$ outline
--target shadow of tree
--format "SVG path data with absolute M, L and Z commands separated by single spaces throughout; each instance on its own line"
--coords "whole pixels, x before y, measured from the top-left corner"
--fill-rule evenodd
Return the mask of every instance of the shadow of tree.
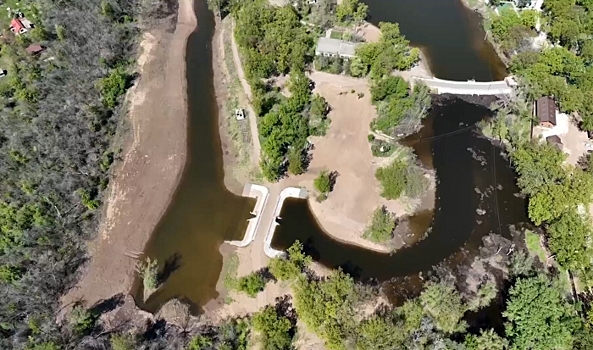
M 157 280 L 159 285 L 163 284 L 170 276 L 176 270 L 181 267 L 181 255 L 176 252 L 165 261 L 162 270 L 158 273 Z
M 125 297 L 123 293 L 118 293 L 107 299 L 100 300 L 92 306 L 89 310 L 92 314 L 99 316 L 103 314 L 114 310 L 124 304 L 124 299 Z

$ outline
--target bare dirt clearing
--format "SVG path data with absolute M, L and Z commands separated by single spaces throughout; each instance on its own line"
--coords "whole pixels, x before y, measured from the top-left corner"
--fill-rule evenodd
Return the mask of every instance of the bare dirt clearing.
M 310 203 L 319 223 L 327 233 L 340 240 L 375 250 L 385 252 L 391 249 L 362 238 L 362 233 L 376 208 L 383 205 L 398 216 L 406 214 L 406 205 L 401 201 L 386 200 L 380 196 L 380 185 L 374 176 L 377 168 L 389 162 L 386 158 L 373 158 L 367 136 L 370 132 L 369 124 L 376 116 L 375 108 L 371 103 L 369 90 L 366 80 L 315 72 L 309 76 L 315 83 L 315 91 L 324 97 L 333 109 L 330 113 L 331 124 L 326 136 L 314 139 L 315 148 L 312 153 L 313 157 L 309 169 L 312 178 L 326 167 L 331 171 L 337 171 L 339 175 L 334 189 L 326 200 L 320 203 L 310 198 Z M 299 183 L 312 190 L 312 183 L 305 180 Z M 359 93 L 364 95 L 359 98 Z
M 180 0 L 177 21 L 174 33 L 167 28 L 158 28 L 145 34 L 141 46 L 141 55 L 138 60 L 140 77 L 127 96 L 127 100 L 130 104 L 129 116 L 132 129 L 123 155 L 124 161 L 116 165 L 105 205 L 99 236 L 89 246 L 91 259 L 78 284 L 63 297 L 63 303 L 67 304 L 77 300 L 85 300 L 90 304 L 120 293 L 128 293 L 134 280 L 136 259 L 134 257 L 141 251 L 164 212 L 176 187 L 184 166 L 186 157 L 187 121 L 185 49 L 188 37 L 197 25 L 191 0 Z

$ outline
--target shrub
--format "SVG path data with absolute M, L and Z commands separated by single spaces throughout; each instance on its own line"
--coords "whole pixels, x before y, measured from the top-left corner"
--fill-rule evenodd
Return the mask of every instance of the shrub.
M 396 225 L 396 220 L 395 215 L 387 211 L 386 207 L 383 206 L 376 209 L 373 213 L 370 224 L 367 227 L 364 232 L 363 237 L 372 241 L 380 243 L 388 241 L 392 238 L 393 231 Z
M 141 276 L 142 276 L 144 288 L 149 291 L 154 291 L 158 286 L 158 260 L 151 260 L 148 256 L 144 262 L 139 262 L 136 269 Z
M 257 273 L 252 273 L 248 275 L 240 278 L 239 278 L 237 282 L 237 286 L 238 290 L 245 293 L 251 297 L 254 297 L 265 288 L 266 282 L 265 278 L 261 274 Z
M 120 68 L 112 69 L 108 76 L 99 80 L 98 84 L 98 88 L 100 92 L 102 97 L 103 103 L 107 108 L 112 109 L 116 106 L 118 98 L 125 93 L 129 83 L 130 77 L 124 70 Z
M 330 192 L 331 188 L 331 179 L 330 174 L 328 170 L 322 170 L 318 177 L 314 180 L 314 186 L 316 190 L 322 194 L 326 195 Z
M 116 334 L 111 337 L 110 342 L 113 350 L 132 350 L 136 349 L 136 346 L 134 338 L 130 335 L 120 335 Z

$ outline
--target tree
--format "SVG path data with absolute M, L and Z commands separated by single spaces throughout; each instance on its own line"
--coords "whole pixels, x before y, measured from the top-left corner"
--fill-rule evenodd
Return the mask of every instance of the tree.
M 487 330 L 482 330 L 479 335 L 475 335 L 471 334 L 466 336 L 464 344 L 468 350 L 505 350 L 509 348 L 509 343 L 507 339 L 500 337 L 492 328 Z
M 591 241 L 592 233 L 590 219 L 588 216 L 581 217 L 575 210 L 564 213 L 559 219 L 549 224 L 548 231 L 549 236 L 548 243 L 550 249 L 555 255 L 555 259 L 560 265 L 566 269 L 577 269 L 589 264 L 591 255 L 591 250 L 589 242 Z
M 303 161 L 303 157 L 301 151 L 296 149 L 291 149 L 291 150 L 288 154 L 288 170 L 291 174 L 295 175 L 299 175 L 303 173 L 304 172 Z
M 271 259 L 269 265 L 270 271 L 278 280 L 287 281 L 296 279 L 301 273 L 311 262 L 311 257 L 307 256 L 303 251 L 303 244 L 297 240 L 287 250 L 287 257 L 280 257 Z
M 487 306 L 496 297 L 497 293 L 496 283 L 490 280 L 480 286 L 475 296 L 469 300 L 468 305 L 468 310 L 473 311 L 477 311 L 482 308 Z
M 396 225 L 396 221 L 395 215 L 387 211 L 386 207 L 384 206 L 378 208 L 373 212 L 372 216 L 371 221 L 365 230 L 363 234 L 364 237 L 374 242 L 386 242 L 392 238 L 393 231 Z
M 362 22 L 367 17 L 368 9 L 367 5 L 356 0 L 343 0 L 336 8 L 336 17 L 339 22 L 347 22 L 353 21 L 358 24 Z
M 354 76 L 359 76 L 358 74 L 369 71 L 372 79 L 376 80 L 390 75 L 393 70 L 408 70 L 419 61 L 419 50 L 409 46 L 409 42 L 401 35 L 398 24 L 381 22 L 379 26 L 381 30 L 381 36 L 378 42 L 372 43 L 366 43 L 357 47 L 356 54 L 350 69 Z
M 420 296 L 420 301 L 425 311 L 435 322 L 437 329 L 449 333 L 454 333 L 464 331 L 467 325 L 462 319 L 467 308 L 463 303 L 461 297 L 453 285 L 442 283 L 429 283 Z
M 286 350 L 291 349 L 292 337 L 290 333 L 292 328 L 290 320 L 286 317 L 279 315 L 274 307 L 267 305 L 264 309 L 253 316 L 253 326 L 256 331 L 259 332 L 263 348 L 273 350 Z
M 508 321 L 505 325 L 506 334 L 515 349 L 539 349 L 543 350 L 562 349 L 571 349 L 574 339 L 573 334 L 577 321 L 575 309 L 564 298 L 555 284 L 546 277 L 542 275 L 530 278 L 519 278 L 509 291 L 509 299 L 503 315 Z
M 339 349 L 343 348 L 346 335 L 355 326 L 353 315 L 356 296 L 352 278 L 340 270 L 335 270 L 325 280 L 317 281 L 310 281 L 304 276 L 299 277 L 293 287 L 296 311 L 302 321 L 312 330 L 322 337 L 326 342 L 326 346 L 330 349 Z
M 375 81 L 371 88 L 371 97 L 373 102 L 376 102 L 384 100 L 389 97 L 390 98 L 401 99 L 408 96 L 409 85 L 407 83 L 404 79 L 398 76 L 389 76 L 382 79 Z
M 375 315 L 362 321 L 358 329 L 358 332 L 356 340 L 356 349 L 361 350 L 380 350 L 397 349 L 402 346 L 406 336 L 401 330 L 393 321 L 389 316 L 383 316 Z

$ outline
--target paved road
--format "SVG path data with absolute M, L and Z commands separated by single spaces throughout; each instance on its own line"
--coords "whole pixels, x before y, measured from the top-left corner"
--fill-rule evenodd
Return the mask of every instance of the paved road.
M 241 62 L 239 53 L 234 36 L 234 21 L 233 23 L 233 30 L 230 34 L 232 39 L 232 51 L 237 73 L 245 94 L 247 97 L 249 104 L 245 108 L 247 111 L 247 118 L 249 122 L 253 147 L 253 154 L 252 161 L 254 165 L 259 166 L 261 147 L 259 137 L 257 122 L 257 116 L 254 112 L 251 106 L 251 102 L 252 98 L 251 89 L 245 77 Z
M 514 90 L 505 81 L 483 82 L 470 82 L 450 81 L 433 78 L 420 78 L 414 77 L 414 79 L 424 82 L 427 85 L 432 89 L 436 89 L 438 94 L 442 94 L 447 93 L 465 95 L 491 95 L 510 94 Z

